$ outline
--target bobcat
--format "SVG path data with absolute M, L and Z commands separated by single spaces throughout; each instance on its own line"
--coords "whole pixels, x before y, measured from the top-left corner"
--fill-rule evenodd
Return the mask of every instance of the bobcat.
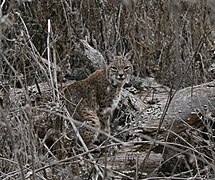
M 70 114 L 75 120 L 79 121 L 84 124 L 78 126 L 79 132 L 86 144 L 87 145 L 92 144 L 97 138 L 99 134 L 98 130 L 103 130 L 108 133 L 110 133 L 110 119 L 112 118 L 113 112 L 117 106 L 120 100 L 121 96 L 122 89 L 125 83 L 129 83 L 131 76 L 133 72 L 132 59 L 134 52 L 132 50 L 124 56 L 113 56 L 113 54 L 108 51 L 105 53 L 108 64 L 106 68 L 98 70 L 93 73 L 83 80 L 77 81 L 67 87 L 64 91 L 65 96 L 67 100 L 65 104 Z M 94 130 L 83 126 L 85 123 L 94 128 Z

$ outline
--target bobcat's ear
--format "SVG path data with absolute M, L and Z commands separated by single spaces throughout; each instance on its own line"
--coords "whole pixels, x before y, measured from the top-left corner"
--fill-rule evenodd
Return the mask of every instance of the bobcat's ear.
M 113 61 L 114 57 L 114 55 L 109 51 L 105 51 L 105 57 L 107 61 L 107 64 L 109 64 Z
M 135 51 L 131 50 L 125 55 L 125 58 L 131 62 L 132 64 L 133 60 L 134 52 Z

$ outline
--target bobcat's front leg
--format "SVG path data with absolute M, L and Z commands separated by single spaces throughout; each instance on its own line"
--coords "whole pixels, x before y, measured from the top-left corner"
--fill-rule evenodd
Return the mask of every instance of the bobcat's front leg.
M 81 128 L 80 126 L 80 133 L 86 144 L 91 144 L 97 141 L 100 129 L 101 129 L 101 127 L 100 123 L 99 118 L 96 113 L 92 110 L 85 108 L 83 108 L 80 114 L 83 122 L 86 123 L 87 126 L 86 127 L 84 123 L 82 126 Z M 87 127 L 88 125 L 89 127 L 89 128 Z M 92 130 L 91 128 L 92 126 Z
M 102 142 L 108 139 L 109 137 L 109 135 L 111 135 L 110 120 L 110 116 L 105 115 L 101 115 L 99 116 L 101 125 L 101 130 L 107 134 L 108 135 L 100 134 L 99 138 L 101 142 Z
M 110 124 L 112 117 L 112 109 L 109 107 L 110 108 L 100 109 L 99 116 L 98 116 L 100 120 L 101 125 L 101 129 L 103 130 L 110 135 L 111 133 Z

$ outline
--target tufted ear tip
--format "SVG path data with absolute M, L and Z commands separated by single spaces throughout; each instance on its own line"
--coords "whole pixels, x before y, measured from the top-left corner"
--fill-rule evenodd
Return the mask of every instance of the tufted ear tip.
M 132 62 L 134 54 L 134 51 L 132 50 L 130 50 L 125 56 L 126 59 Z
M 107 61 L 107 65 L 108 64 L 113 61 L 114 56 L 110 51 L 106 50 L 105 53 L 105 57 Z

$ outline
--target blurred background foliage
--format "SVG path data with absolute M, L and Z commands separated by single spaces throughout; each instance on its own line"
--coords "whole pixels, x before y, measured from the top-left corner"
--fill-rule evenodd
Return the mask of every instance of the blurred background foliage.
M 47 81 L 48 76 L 47 53 L 48 19 L 50 19 L 51 25 L 50 43 L 58 66 L 61 69 L 59 77 L 64 77 L 66 73 L 67 69 L 80 68 L 87 68 L 81 58 L 75 51 L 74 47 L 77 40 L 84 39 L 94 48 L 103 54 L 104 50 L 109 50 L 116 54 L 123 54 L 131 49 L 135 49 L 135 75 L 142 77 L 150 76 L 155 78 L 162 83 L 171 87 L 177 87 L 181 78 L 184 78 L 181 87 L 184 87 L 212 80 L 215 72 L 209 70 L 214 60 L 214 32 L 215 2 L 212 0 L 146 0 L 78 0 L 63 0 L 59 1 L 47 0 L 42 0 L 38 1 L 32 0 L 12 0 L 10 1 L 5 1 L 1 8 L 2 12 L 0 33 L 2 54 L 1 59 L 1 79 L 13 84 L 17 87 L 21 86 L 19 80 L 23 80 L 24 84 L 29 85 L 34 84 L 34 80 L 40 81 Z M 86 70 L 84 75 L 77 79 L 81 79 L 87 76 L 92 70 L 88 71 Z M 64 78 L 59 78 L 60 82 Z

